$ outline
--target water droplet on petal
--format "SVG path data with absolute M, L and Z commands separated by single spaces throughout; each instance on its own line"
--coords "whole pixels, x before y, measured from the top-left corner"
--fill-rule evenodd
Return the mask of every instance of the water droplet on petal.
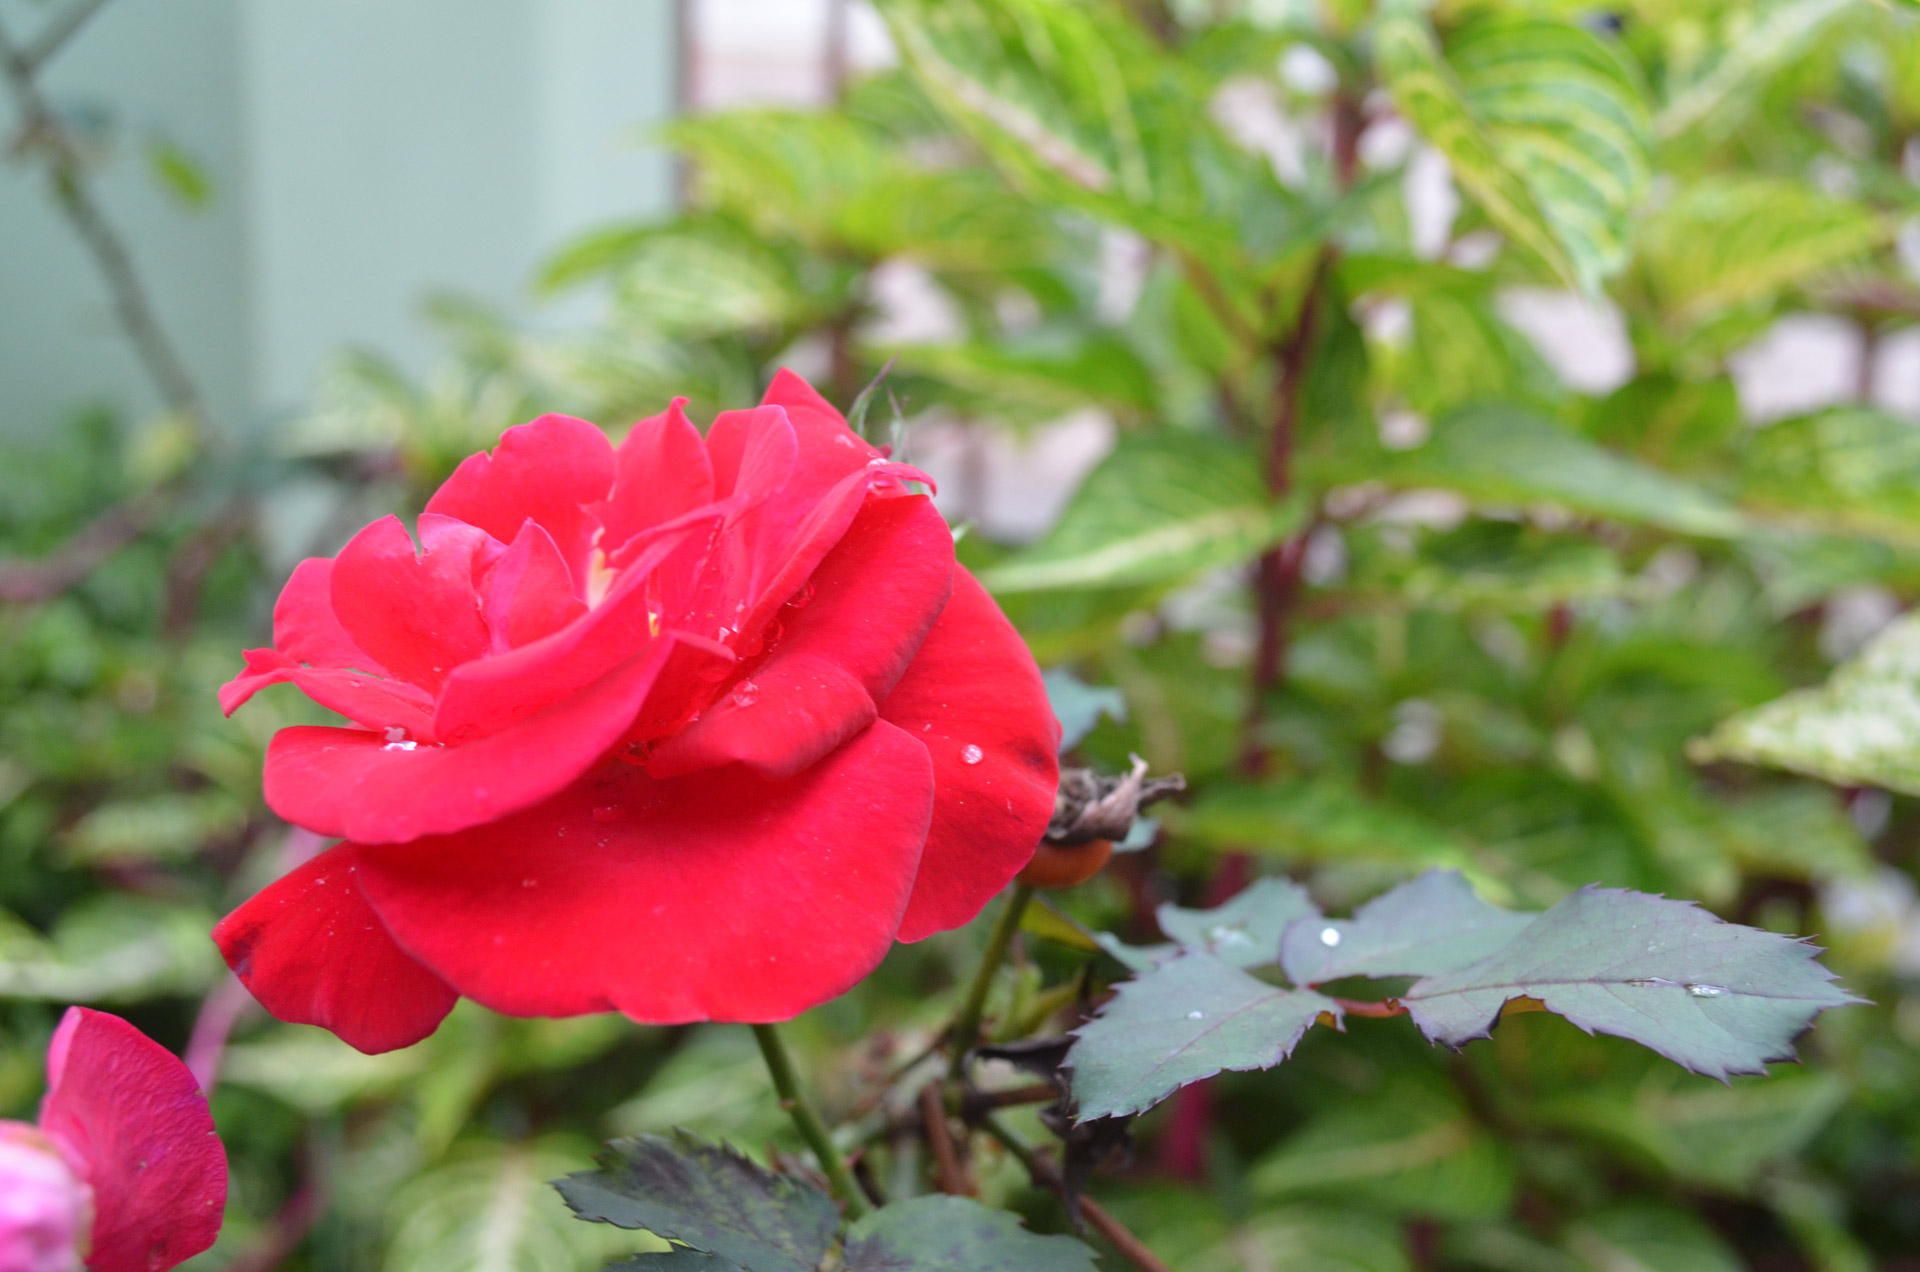
M 962 749 L 961 758 L 964 764 L 972 765 L 980 763 L 984 756 L 984 752 L 978 745 L 968 744 Z
M 803 585 L 786 603 L 788 607 L 797 610 L 805 607 L 814 597 L 816 590 L 815 585 L 810 581 Z
M 384 732 L 384 740 L 389 743 L 407 740 L 408 736 L 408 731 L 404 726 L 388 726 Z
M 1205 1013 L 1198 1009 L 1187 1012 L 1187 1018 L 1191 1020 L 1199 1020 L 1204 1018 Z
M 1342 934 L 1338 929 L 1329 926 L 1323 929 L 1320 934 L 1320 939 L 1323 945 L 1330 947 L 1338 946 L 1342 939 Z
M 759 687 L 750 680 L 744 680 L 737 684 L 731 692 L 730 697 L 736 707 L 744 708 L 752 706 L 759 699 Z
M 409 739 L 407 729 L 402 726 L 389 726 L 383 732 L 384 741 L 383 750 L 409 752 L 417 749 L 418 743 Z
M 616 805 L 597 806 L 591 810 L 591 819 L 598 823 L 607 824 L 621 820 L 624 814 L 623 809 Z
M 1710 984 L 1688 984 L 1687 989 L 1689 994 L 1695 997 L 1704 998 L 1718 997 L 1724 995 L 1728 992 L 1726 988 Z
M 532 877 L 525 877 L 521 882 L 522 889 L 530 889 L 537 886 L 537 880 Z

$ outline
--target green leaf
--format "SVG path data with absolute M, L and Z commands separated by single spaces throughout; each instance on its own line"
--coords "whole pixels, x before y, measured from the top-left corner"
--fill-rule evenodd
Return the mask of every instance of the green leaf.
M 600 1170 L 573 1174 L 554 1184 L 579 1218 L 647 1231 L 736 1263 L 752 1272 L 813 1272 L 838 1229 L 838 1212 L 828 1195 L 807 1181 L 765 1170 L 729 1147 L 712 1145 L 683 1130 L 668 1136 L 649 1135 L 615 1141 L 600 1159 Z
M 1689 1212 L 1664 1206 L 1642 1204 L 1602 1211 L 1573 1224 L 1563 1239 L 1564 1247 L 1593 1272 L 1741 1272 L 1747 1266 L 1706 1223 Z
M 1469 844 L 1424 819 L 1369 798 L 1344 780 L 1328 777 L 1247 785 L 1214 786 L 1187 809 L 1169 809 L 1165 816 L 1184 836 L 1219 850 L 1251 850 L 1287 861 L 1372 860 L 1412 866 L 1466 866 L 1472 861 Z
M 1472 110 L 1484 121 L 1502 160 L 1526 182 L 1554 235 L 1566 249 L 1581 284 L 1591 289 L 1625 262 L 1632 215 L 1644 197 L 1650 180 L 1648 125 L 1636 73 L 1619 49 L 1577 23 L 1508 13 L 1476 19 L 1448 38 L 1445 55 Z
M 202 164 L 190 151 L 168 138 L 158 137 L 149 142 L 146 153 L 152 175 L 161 187 L 189 211 L 200 211 L 209 205 L 214 195 L 214 183 Z
M 1071 205 L 1214 259 L 1241 257 L 1241 220 L 1262 205 L 1286 207 L 1286 199 L 1264 164 L 1229 146 L 1213 127 L 1204 105 L 1211 86 L 1103 0 L 1072 4 L 1033 0 L 886 0 L 878 6 L 910 71 L 945 113 L 975 138 L 1009 177 L 1044 203 Z
M 1487 504 L 1554 504 L 1572 511 L 1704 537 L 1735 537 L 1745 524 L 1737 510 L 1704 489 L 1604 449 L 1523 408 L 1487 404 L 1455 412 L 1434 422 L 1431 439 L 1420 447 L 1390 455 L 1368 476 L 1400 485 L 1443 487 Z
M 1456 179 L 1503 231 L 1536 254 L 1571 284 L 1590 291 L 1623 262 L 1629 219 L 1648 182 L 1646 123 L 1633 77 L 1614 49 L 1578 26 L 1542 18 L 1505 16 L 1469 23 L 1443 57 L 1425 17 L 1414 3 L 1392 3 L 1374 27 L 1375 56 L 1401 113 L 1448 159 Z
M 1095 1272 L 1093 1251 L 1070 1236 L 1032 1234 L 1021 1227 L 1016 1216 L 961 1196 L 929 1195 L 891 1204 L 859 1220 L 847 1235 L 845 1272 Z
M 1735 306 L 1761 300 L 1862 255 L 1893 237 L 1897 224 L 1867 207 L 1827 196 L 1796 180 L 1767 176 L 1707 178 L 1684 187 L 1646 218 L 1639 237 L 1639 265 L 1669 327 L 1683 326 Z
M 609 1265 L 604 1272 L 749 1272 L 737 1263 L 684 1246 L 678 1246 L 667 1252 L 643 1254 L 633 1259 Z
M 1456 1103 L 1412 1083 L 1401 1083 L 1361 1101 L 1345 1102 L 1320 1114 L 1255 1164 L 1248 1174 L 1247 1186 L 1262 1199 L 1318 1195 L 1398 1213 L 1425 1215 L 1457 1221 L 1490 1218 L 1505 1213 L 1515 1187 L 1515 1167 L 1503 1146 Z
M 64 913 L 48 939 L 21 925 L 0 923 L 0 999 L 22 999 L 69 1003 L 119 1003 L 168 994 L 199 993 L 224 974 L 218 954 L 206 935 L 213 918 L 200 908 L 108 893 L 79 902 Z
M 1586 1030 L 1629 1038 L 1696 1072 L 1716 1077 L 1765 1071 L 1767 1062 L 1794 1058 L 1793 1041 L 1822 1010 L 1859 1001 L 1833 984 L 1834 976 L 1816 961 L 1816 948 L 1787 937 L 1728 923 L 1690 904 L 1640 893 L 1588 886 L 1539 916 L 1504 949 L 1464 969 L 1421 979 L 1400 998 L 1428 1039 L 1455 1047 L 1489 1034 L 1507 1001 L 1529 997 Z
M 1207 953 L 1234 967 L 1253 967 L 1279 962 L 1281 935 L 1295 921 L 1318 917 L 1318 911 L 1304 887 L 1287 879 L 1259 878 L 1221 906 L 1205 910 L 1183 908 L 1170 903 L 1161 905 L 1155 914 L 1162 932 L 1187 950 Z
M 1079 1028 L 1067 1061 L 1078 1117 L 1083 1120 L 1143 1112 L 1180 1087 L 1222 1071 L 1270 1068 L 1286 1059 L 1303 1034 L 1323 1013 L 1336 1021 L 1343 1014 L 1335 1002 L 1311 991 L 1282 989 L 1259 980 L 1211 955 L 1189 951 L 1122 985 L 1096 1019 Z
M 1092 731 L 1103 715 L 1117 722 L 1126 722 L 1128 712 L 1125 697 L 1118 688 L 1089 686 L 1064 667 L 1045 671 L 1043 677 L 1050 705 L 1063 730 L 1058 750 L 1063 754 L 1078 744 Z
M 1799 771 L 1839 785 L 1870 785 L 1910 794 L 1920 794 L 1920 618 L 1909 617 L 1889 625 L 1861 654 L 1839 667 L 1823 686 L 1800 690 L 1730 718 L 1688 750 L 1696 763 L 1728 758 Z
M 1171 582 L 1244 560 L 1288 536 L 1304 519 L 1304 505 L 1299 499 L 1277 504 L 1268 494 L 1252 457 L 1244 448 L 1206 434 L 1161 431 L 1127 436 L 1086 478 L 1053 531 L 1040 543 L 983 572 L 980 580 L 992 591 L 1003 593 Z
M 571 1140 L 547 1140 L 525 1145 L 471 1142 L 454 1147 L 446 1163 L 410 1180 L 393 1195 L 387 1207 L 392 1233 L 383 1266 L 393 1272 L 595 1272 L 611 1257 L 634 1253 L 647 1239 L 578 1223 L 544 1180 L 582 1159 Z
M 1707 46 L 1717 52 L 1682 82 L 1671 85 L 1655 122 L 1655 132 L 1664 140 L 1698 126 L 1709 123 L 1708 133 L 1721 132 L 1738 122 L 1735 108 L 1748 98 L 1751 89 L 1781 67 L 1801 56 L 1824 24 L 1852 6 L 1850 0 L 1775 0 L 1759 5 L 1729 5 L 1723 11 L 1738 26 L 1707 40 Z
M 1506 947 L 1537 916 L 1498 909 L 1483 902 L 1459 872 L 1431 871 L 1360 906 L 1349 920 L 1319 919 L 1291 923 L 1281 942 L 1281 962 L 1288 979 L 1296 984 L 1314 985 L 1350 976 L 1428 976 L 1459 970 Z
M 1797 527 L 1920 546 L 1920 432 L 1911 421 L 1875 409 L 1845 408 L 1778 422 L 1754 431 L 1740 448 L 1739 496 L 1743 507 Z

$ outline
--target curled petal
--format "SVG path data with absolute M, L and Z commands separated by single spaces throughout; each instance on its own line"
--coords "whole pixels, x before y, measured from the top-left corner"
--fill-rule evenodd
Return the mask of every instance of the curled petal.
M 967 922 L 1030 861 L 1051 817 L 1059 778 L 1057 747 L 1060 732 L 1035 663 L 1015 629 L 977 581 L 962 567 L 956 567 L 951 599 L 901 681 L 881 705 L 881 718 L 927 744 L 935 770 L 936 800 L 925 856 L 899 939 L 911 942 Z
M 331 579 L 332 606 L 346 632 L 394 676 L 435 694 L 453 668 L 488 653 L 491 644 L 482 615 L 476 582 L 502 548 L 482 530 L 446 517 L 424 514 L 418 523 L 423 547 L 419 552 L 398 517 L 381 518 L 358 533 L 337 556 Z
M 213 936 L 229 966 L 268 1012 L 282 1021 L 323 1026 L 362 1052 L 373 1054 L 410 1046 L 431 1034 L 453 1006 L 457 996 L 441 979 L 401 950 L 363 897 L 356 878 L 357 849 L 349 844 L 332 848 L 269 885 L 215 926 Z
M 600 546 L 610 554 L 638 533 L 666 523 L 714 501 L 714 480 L 711 462 L 700 433 L 683 414 L 686 398 L 675 398 L 667 411 L 637 423 L 616 451 L 617 473 L 612 492 L 604 503 L 594 510 L 602 525 Z
M 529 519 L 489 572 L 482 606 L 483 616 L 491 635 L 493 652 L 500 654 L 552 634 L 588 612 L 586 602 L 575 593 L 568 566 L 547 530 Z
M 268 746 L 263 786 L 267 803 L 280 817 L 317 833 L 369 843 L 399 843 L 429 834 L 444 834 L 500 818 L 549 797 L 594 765 L 630 729 L 676 642 L 666 638 L 585 689 L 496 733 L 458 745 L 416 744 L 361 730 L 305 726 L 282 729 Z
M 502 543 L 511 542 L 529 518 L 548 532 L 573 572 L 578 592 L 585 594 L 587 564 L 600 525 L 591 508 L 607 498 L 616 477 L 613 447 L 595 425 L 573 417 L 551 414 L 506 430 L 492 453 L 481 452 L 466 459 L 427 503 L 425 512 L 452 517 L 477 527 Z
M 660 782 L 629 766 L 612 762 L 536 810 L 456 835 L 363 852 L 361 888 L 401 943 L 463 994 L 509 1015 L 564 1016 L 611 1009 L 654 1024 L 710 1020 L 764 1022 L 786 1019 L 846 990 L 874 967 L 890 945 L 916 871 L 933 796 L 926 749 L 899 730 L 879 723 L 798 778 L 775 782 L 733 768 Z
M 893 690 L 947 601 L 954 573 L 951 535 L 944 520 L 924 496 L 869 501 L 811 578 L 814 594 L 805 607 L 794 611 L 783 638 L 730 693 L 722 696 L 696 722 L 654 751 L 648 770 L 657 776 L 672 776 L 737 761 L 775 778 L 797 773 L 874 721 L 877 702 Z
M 293 683 L 318 704 L 376 731 L 399 727 L 416 739 L 433 740 L 433 699 L 422 689 L 401 681 L 381 679 L 345 669 L 318 669 L 303 667 L 274 649 L 246 651 L 246 670 L 220 689 L 220 705 L 228 716 L 260 689 L 276 683 Z
M 221 1226 L 227 1190 L 227 1162 L 203 1093 L 180 1060 L 118 1017 L 76 1006 L 67 1012 L 55 1034 L 48 1057 L 48 1090 L 40 1115 L 40 1127 L 84 1162 L 95 1200 L 96 1217 L 87 1265 L 93 1272 L 161 1272 L 211 1246 Z

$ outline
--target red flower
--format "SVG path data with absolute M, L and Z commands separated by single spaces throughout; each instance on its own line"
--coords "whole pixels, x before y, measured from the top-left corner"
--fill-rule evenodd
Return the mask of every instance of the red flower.
M 953 557 L 951 533 L 928 499 L 903 485 L 924 475 L 885 461 L 801 378 L 782 370 L 759 408 L 721 413 L 704 440 L 675 406 L 637 425 L 617 451 L 592 424 L 553 415 L 507 431 L 493 453 L 470 456 L 431 500 L 419 522 L 420 549 L 391 516 L 363 530 L 333 559 L 302 562 L 275 608 L 275 649 L 249 652 L 247 670 L 222 691 L 229 713 L 261 686 L 287 680 L 362 727 L 282 729 L 267 750 L 267 802 L 290 822 L 349 840 L 270 886 L 215 928 L 228 962 L 275 1016 L 323 1025 L 366 1052 L 409 1045 L 432 1031 L 460 994 L 509 1014 L 560 1016 L 615 1009 L 644 1022 L 783 1020 L 852 986 L 897 939 L 912 941 L 968 921 L 1028 861 L 1054 807 L 1056 729 L 1034 661 L 997 607 Z
M 119 1017 L 77 1007 L 69 1009 L 53 1038 L 48 1057 L 48 1088 L 37 1127 L 0 1121 L 0 1267 L 9 1272 L 72 1272 L 83 1264 L 94 1272 L 163 1272 L 211 1246 L 221 1227 L 227 1190 L 227 1163 L 203 1094 L 182 1062 Z

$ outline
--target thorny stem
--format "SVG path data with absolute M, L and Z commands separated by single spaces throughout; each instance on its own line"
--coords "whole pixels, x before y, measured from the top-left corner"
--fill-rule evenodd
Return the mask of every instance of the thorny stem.
M 1170 1267 L 1162 1261 L 1122 1223 L 1091 1198 L 1081 1196 L 1076 1200 L 1080 1214 L 1115 1250 L 1142 1272 L 1171 1272 Z M 1062 1177 L 1050 1161 L 1023 1141 L 995 1117 L 988 1115 L 979 1120 L 980 1127 L 1001 1144 L 1020 1162 L 1034 1182 L 1060 1195 L 1063 1202 L 1069 1205 Z
M 803 1094 L 790 1055 L 773 1024 L 754 1024 L 752 1028 L 764 1058 L 782 1107 L 788 1114 L 803 1139 L 815 1153 L 833 1191 L 843 1204 L 849 1217 L 856 1219 L 870 1212 L 872 1206 L 831 1137 L 828 1128 Z
M 992 931 L 982 961 L 948 1035 L 951 1048 L 949 1076 L 957 1081 L 964 1076 L 966 1056 L 978 1040 L 985 1004 L 993 982 L 1034 893 L 1034 888 L 1017 883 Z

